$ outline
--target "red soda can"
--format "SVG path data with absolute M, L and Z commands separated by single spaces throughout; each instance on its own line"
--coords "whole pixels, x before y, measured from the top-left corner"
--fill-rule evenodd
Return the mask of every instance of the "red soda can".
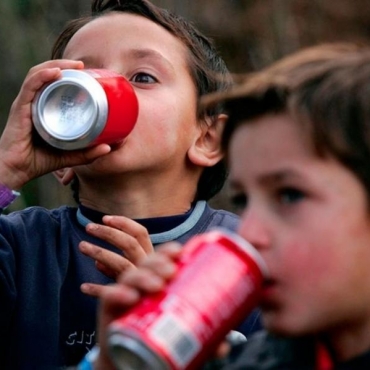
M 113 71 L 102 69 L 93 69 L 75 70 L 67 69 L 61 71 L 61 78 L 45 86 L 37 93 L 32 105 L 32 116 L 34 127 L 43 140 L 54 147 L 65 150 L 72 150 L 84 148 L 102 143 L 112 144 L 125 138 L 133 129 L 138 115 L 138 101 L 132 85 L 121 75 Z
M 250 244 L 240 237 L 222 229 L 215 229 L 206 233 L 191 238 L 183 247 L 178 263 L 178 270 L 174 278 L 162 292 L 144 296 L 139 303 L 110 325 L 108 335 L 108 345 L 113 360 L 118 370 L 182 370 L 197 369 L 209 358 L 226 335 L 246 318 L 258 304 L 262 283 L 267 274 L 264 262 L 259 254 Z

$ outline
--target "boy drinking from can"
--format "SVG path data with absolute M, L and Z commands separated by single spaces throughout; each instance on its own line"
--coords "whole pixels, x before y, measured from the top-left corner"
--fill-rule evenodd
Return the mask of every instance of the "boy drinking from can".
M 118 273 L 133 268 L 145 255 L 153 253 L 154 246 L 169 240 L 184 242 L 194 235 L 218 225 L 231 229 L 237 228 L 238 216 L 225 211 L 211 209 L 207 202 L 223 185 L 225 174 L 220 139 L 225 117 L 220 109 L 201 110 L 198 103 L 201 96 L 207 93 L 226 90 L 230 80 L 227 68 L 210 41 L 185 20 L 155 6 L 146 0 L 105 1 L 93 0 L 91 14 L 70 22 L 55 43 L 51 60 L 31 68 L 11 108 L 8 121 L 0 140 L 0 209 L 4 209 L 14 200 L 19 190 L 32 179 L 53 171 L 62 184 L 68 185 L 72 180 L 78 207 L 63 207 L 53 210 L 35 207 L 0 217 L 0 362 L 3 369 L 35 368 L 40 369 L 61 368 L 78 363 L 96 341 L 96 297 L 102 286 L 113 282 Z M 43 86 L 61 77 L 61 71 L 67 69 L 81 70 L 85 68 L 102 68 L 121 74 L 132 84 L 139 103 L 139 115 L 133 131 L 120 143 L 112 145 L 102 144 L 86 149 L 62 151 L 36 139 L 31 116 L 32 101 Z
M 366 369 L 370 367 L 370 271 L 368 267 L 370 256 L 370 216 L 369 212 L 370 186 L 370 104 L 370 48 L 349 44 L 329 44 L 314 47 L 298 52 L 247 78 L 243 84 L 223 94 L 210 97 L 205 104 L 223 101 L 229 114 L 223 137 L 223 145 L 227 150 L 233 203 L 240 208 L 241 218 L 238 234 L 248 241 L 257 249 L 267 265 L 269 276 L 263 287 L 259 304 L 265 329 L 251 336 L 239 357 L 216 367 L 228 369 L 321 369 Z M 100 342 L 102 350 L 96 365 L 109 364 L 104 331 L 121 306 L 121 311 L 138 301 L 142 292 L 159 291 L 175 273 L 173 261 L 181 252 L 173 244 L 162 252 L 147 258 L 140 268 L 122 277 L 121 285 L 107 287 L 102 297 L 102 309 Z

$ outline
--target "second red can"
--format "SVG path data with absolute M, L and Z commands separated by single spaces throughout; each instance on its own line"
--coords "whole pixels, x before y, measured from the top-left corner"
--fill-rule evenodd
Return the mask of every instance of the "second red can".
M 197 369 L 212 353 L 225 336 L 241 322 L 258 305 L 260 289 L 267 271 L 264 263 L 257 251 L 243 239 L 222 229 L 217 229 L 194 237 L 184 245 L 178 265 L 179 269 L 175 277 L 162 292 L 144 297 L 139 303 L 120 318 L 111 324 L 108 341 L 113 360 L 118 369 L 133 370 L 141 369 L 152 370 L 172 370 Z

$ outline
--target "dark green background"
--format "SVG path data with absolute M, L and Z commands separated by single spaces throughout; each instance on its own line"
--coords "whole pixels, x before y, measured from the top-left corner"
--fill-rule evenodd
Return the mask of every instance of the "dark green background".
M 370 35 L 370 0 L 364 0 L 153 0 L 155 4 L 168 8 L 184 16 L 194 22 L 198 27 L 215 40 L 221 53 L 234 73 L 247 72 L 263 66 L 290 52 L 305 46 L 321 42 L 337 40 L 351 40 L 368 42 Z M 0 81 L 0 132 L 4 127 L 11 104 L 17 94 L 22 82 L 30 67 L 49 58 L 50 49 L 53 42 L 66 21 L 88 11 L 90 0 L 0 0 L 0 54 L 1 58 Z M 37 204 L 50 208 L 65 203 L 74 203 L 71 199 L 69 189 L 63 189 L 50 174 L 28 184 L 22 191 L 22 196 L 11 206 L 10 210 Z M 225 195 L 225 190 L 213 202 L 215 206 L 228 207 Z

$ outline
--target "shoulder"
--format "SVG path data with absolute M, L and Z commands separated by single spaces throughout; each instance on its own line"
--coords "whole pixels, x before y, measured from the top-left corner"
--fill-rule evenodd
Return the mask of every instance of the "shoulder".
M 151 239 L 153 244 L 159 244 L 171 241 L 177 241 L 182 244 L 186 242 L 195 235 L 201 234 L 217 227 L 222 227 L 231 231 L 236 231 L 239 220 L 239 216 L 225 210 L 217 210 L 210 207 L 206 201 L 198 201 L 194 206 L 189 216 L 186 221 L 169 231 L 159 234 L 152 234 Z
M 299 369 L 301 370 L 312 369 L 314 359 L 311 340 L 303 339 L 289 339 L 277 337 L 262 329 L 248 338 L 243 347 L 232 351 L 229 360 L 229 364 L 226 368 L 229 370 L 272 370 Z
M 37 206 L 32 206 L 34 207 L 29 207 L 18 211 L 14 211 L 8 214 L 1 214 L 2 220 L 4 217 L 9 220 L 15 220 L 24 218 L 31 219 L 35 217 L 60 217 L 65 214 L 72 212 L 70 211 L 76 212 L 76 208 L 72 207 L 64 206 L 58 207 L 60 208 L 48 209 L 43 207 Z
M 18 271 L 17 275 L 20 280 L 20 276 L 27 278 L 24 286 L 28 286 L 37 280 L 36 276 L 43 276 L 48 271 L 52 274 L 59 268 L 67 271 L 68 257 L 71 249 L 79 240 L 78 235 L 73 231 L 77 228 L 74 228 L 76 209 L 64 206 L 57 209 L 50 210 L 40 207 L 31 207 L 20 211 L 16 211 L 9 214 L 0 216 L 0 249 L 8 254 L 0 261 L 0 269 L 6 269 L 10 271 L 8 275 L 15 274 L 15 267 Z M 32 280 L 28 277 L 32 275 Z
M 240 218 L 236 214 L 226 210 L 220 209 L 215 209 L 211 207 L 207 204 L 204 215 L 208 218 L 209 224 L 208 228 L 212 227 L 221 226 L 227 228 L 227 229 L 235 231 L 239 223 Z
M 247 341 L 240 346 L 235 346 L 231 352 L 228 360 L 230 369 L 236 370 L 239 369 L 246 369 L 255 368 L 258 364 L 262 365 L 260 360 L 262 356 L 266 358 L 267 353 L 271 358 L 271 353 L 268 353 L 274 348 L 274 344 L 270 342 L 269 337 L 266 331 L 262 330 L 250 336 Z
M 8 231 L 14 230 L 17 234 L 27 232 L 34 232 L 44 227 L 51 228 L 55 227 L 57 228 L 67 220 L 71 220 L 76 213 L 76 208 L 64 206 L 51 210 L 38 206 L 31 207 L 18 211 L 10 212 L 12 213 L 6 215 L 2 214 L 0 217 L 0 231 L 3 235 Z

